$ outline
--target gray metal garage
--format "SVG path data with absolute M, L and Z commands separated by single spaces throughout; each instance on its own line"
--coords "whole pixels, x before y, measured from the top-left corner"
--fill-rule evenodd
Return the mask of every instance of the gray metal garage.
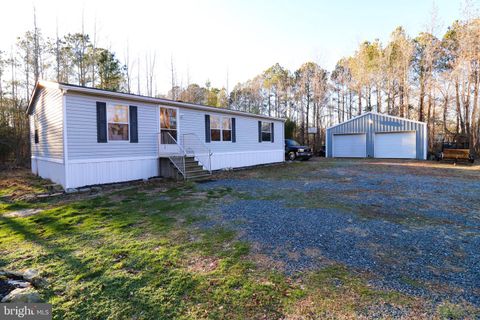
M 393 158 L 416 159 L 426 159 L 427 155 L 427 134 L 426 123 L 372 112 L 369 112 L 347 121 L 331 127 L 327 129 L 326 136 L 326 157 L 365 158 Z

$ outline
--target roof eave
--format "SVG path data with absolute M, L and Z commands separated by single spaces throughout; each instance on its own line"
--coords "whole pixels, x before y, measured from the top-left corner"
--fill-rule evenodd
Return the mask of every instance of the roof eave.
M 49 88 L 62 89 L 60 84 L 55 82 L 48 81 L 42 80 L 38 80 L 36 83 L 29 100 L 26 111 L 27 114 L 30 114 L 33 103 L 37 94 L 41 88 Z
M 424 122 L 418 121 L 400 117 L 394 116 L 387 114 L 380 113 L 372 111 L 370 111 L 360 115 L 359 115 L 353 118 L 338 124 L 332 126 L 326 129 L 328 130 L 332 129 L 336 127 L 340 126 L 358 119 L 368 115 L 378 115 L 387 117 L 392 118 L 397 120 L 401 120 L 415 123 L 424 124 L 426 123 Z
M 123 99 L 127 100 L 138 101 L 157 104 L 187 108 L 215 112 L 237 115 L 279 121 L 285 121 L 287 119 L 271 117 L 245 112 L 233 110 L 195 104 L 159 98 L 134 95 L 126 93 L 116 92 L 76 86 L 72 86 L 65 84 L 58 84 L 59 88 L 67 91 L 100 96 L 104 96 Z

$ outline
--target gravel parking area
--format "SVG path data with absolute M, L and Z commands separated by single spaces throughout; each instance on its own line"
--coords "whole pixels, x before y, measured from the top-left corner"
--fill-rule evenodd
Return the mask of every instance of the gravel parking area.
M 254 252 L 270 257 L 274 265 L 288 274 L 311 270 L 338 263 L 354 271 L 368 276 L 373 286 L 427 298 L 433 301 L 467 302 L 480 307 L 480 168 L 472 166 L 456 166 L 434 162 L 314 159 L 304 163 L 291 163 L 272 167 L 222 174 L 218 180 L 201 184 L 201 189 L 226 188 L 233 195 L 222 201 L 220 206 L 207 212 L 215 222 L 238 230 L 241 238 L 251 243 Z

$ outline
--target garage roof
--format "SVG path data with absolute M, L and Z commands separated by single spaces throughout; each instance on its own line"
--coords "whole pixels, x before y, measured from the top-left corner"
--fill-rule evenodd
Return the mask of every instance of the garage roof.
M 425 122 L 422 122 L 405 118 L 394 116 L 387 114 L 370 111 L 361 115 L 360 115 L 348 120 L 332 126 L 326 129 L 328 130 L 350 122 L 352 122 L 368 115 L 380 115 L 384 117 L 388 117 L 393 119 L 396 120 L 406 121 L 410 122 L 415 123 L 425 124 Z

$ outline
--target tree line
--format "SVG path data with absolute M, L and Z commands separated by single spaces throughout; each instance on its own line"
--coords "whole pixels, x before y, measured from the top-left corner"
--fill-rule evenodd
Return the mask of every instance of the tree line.
M 454 142 L 477 153 L 480 149 L 480 116 L 478 108 L 480 53 L 480 19 L 476 18 L 464 21 L 457 21 L 451 25 L 443 36 L 439 37 L 430 32 L 423 32 L 411 39 L 401 26 L 394 30 L 388 43 L 384 45 L 378 41 L 362 43 L 354 55 L 340 60 L 331 74 L 332 93 L 338 120 L 342 121 L 366 111 L 374 111 L 427 122 L 429 149 L 434 152 L 442 142 Z
M 455 142 L 480 153 L 480 113 L 478 109 L 480 54 L 480 19 L 474 15 L 454 22 L 442 36 L 436 35 L 434 24 L 415 37 L 410 37 L 402 27 L 395 28 L 386 44 L 376 40 L 361 43 L 353 55 L 341 58 L 333 70 L 328 71 L 315 62 L 305 62 L 296 70 L 292 71 L 277 63 L 249 80 L 235 85 L 233 89 L 212 87 L 208 80 L 203 86 L 195 83 L 178 84 L 173 57 L 171 61 L 171 89 L 165 94 L 158 93 L 156 87 L 156 54 L 146 54 L 144 59 L 130 59 L 128 44 L 122 60 L 116 52 L 99 45 L 98 36 L 95 30 L 91 36 L 82 29 L 79 33 L 56 34 L 52 37 L 44 35 L 38 26 L 34 15 L 33 28 L 19 37 L 9 52 L 0 50 L 0 161 L 13 160 L 15 164 L 29 163 L 29 129 L 25 109 L 37 79 L 43 79 L 122 92 L 142 94 L 268 115 L 287 119 L 285 136 L 294 138 L 317 149 L 324 143 L 324 132 L 328 126 L 371 111 L 427 122 L 429 150 L 434 151 L 444 141 Z
M 304 63 L 297 71 L 291 72 L 277 64 L 247 82 L 236 85 L 230 95 L 230 107 L 237 109 L 283 117 L 293 121 L 294 137 L 307 144 L 324 143 L 323 136 L 325 128 L 332 124 L 348 120 L 363 113 L 371 111 L 427 122 L 429 151 L 436 153 L 444 142 L 456 143 L 460 147 L 469 148 L 478 155 L 480 148 L 479 76 L 480 66 L 480 19 L 476 17 L 454 22 L 441 37 L 437 37 L 432 30 L 423 32 L 412 38 L 400 26 L 391 33 L 389 41 L 385 44 L 378 40 L 362 42 L 353 55 L 341 58 L 332 71 L 328 72 L 313 62 Z M 308 134 L 308 127 L 315 128 L 317 135 Z

